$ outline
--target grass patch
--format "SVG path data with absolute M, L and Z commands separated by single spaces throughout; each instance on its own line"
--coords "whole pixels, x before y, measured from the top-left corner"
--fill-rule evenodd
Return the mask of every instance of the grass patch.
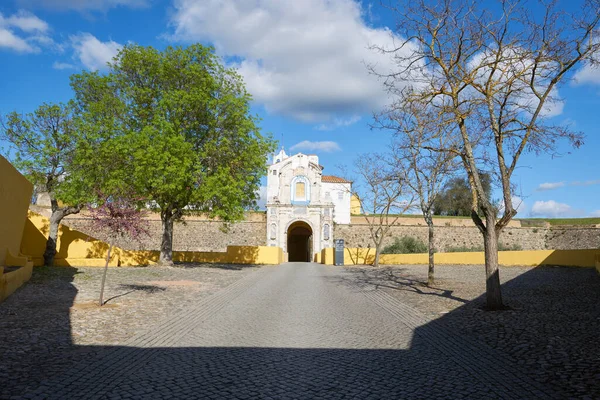
M 546 222 L 552 226 L 573 225 L 578 226 L 595 225 L 600 224 L 600 218 L 559 218 L 555 219 L 537 218 L 531 218 L 529 219 L 519 219 L 523 227 L 536 227 L 544 226 Z
M 423 219 L 423 214 L 388 214 L 389 217 L 412 218 L 419 218 Z M 467 219 L 471 220 L 471 216 L 450 216 L 436 215 L 432 215 L 433 219 Z M 366 214 L 351 214 L 351 216 L 358 217 L 364 217 Z M 378 217 L 382 215 L 378 214 L 369 214 L 365 216 L 372 217 Z

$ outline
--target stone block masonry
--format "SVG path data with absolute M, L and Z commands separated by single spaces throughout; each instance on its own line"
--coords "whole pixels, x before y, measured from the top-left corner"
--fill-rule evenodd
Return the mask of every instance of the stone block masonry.
M 523 250 L 533 250 L 554 249 L 559 250 L 582 249 L 600 249 L 600 229 L 596 228 L 571 227 L 533 228 L 506 227 L 500 235 L 500 243 L 508 247 L 518 246 Z M 475 226 L 436 226 L 435 231 L 435 245 L 438 252 L 443 252 L 453 247 L 483 247 L 483 240 L 481 234 Z M 350 225 L 336 225 L 335 230 L 335 239 L 345 239 L 346 247 L 373 247 L 373 242 L 369 233 L 369 226 L 365 224 L 352 224 Z M 426 243 L 428 239 L 428 228 L 424 226 L 408 226 L 392 226 L 389 236 L 384 239 L 384 246 L 391 245 L 396 237 L 411 236 L 419 239 Z
M 227 246 L 266 246 L 267 228 L 265 214 L 249 214 L 246 220 L 229 225 L 228 232 L 224 222 L 191 217 L 182 222 L 176 223 L 174 229 L 174 251 L 225 251 Z M 582 249 L 600 249 L 600 229 L 592 227 L 506 227 L 499 238 L 503 245 L 510 247 L 517 245 L 524 250 L 535 250 L 554 249 L 559 250 Z M 477 228 L 473 226 L 444 226 L 435 227 L 436 245 L 437 251 L 442 252 L 454 247 L 483 247 L 482 237 Z M 334 239 L 344 239 L 347 247 L 373 247 L 367 224 L 351 224 L 347 225 L 335 225 Z M 145 239 L 140 243 L 132 242 L 125 239 L 118 240 L 113 244 L 128 250 L 156 250 L 160 248 L 161 222 L 155 218 L 149 218 L 151 237 Z M 428 235 L 427 227 L 423 225 L 399 225 L 392 227 L 390 234 L 384 241 L 384 247 L 392 243 L 395 237 L 410 236 L 418 238 L 426 243 Z M 64 220 L 66 225 L 101 240 L 109 239 L 96 234 L 90 227 L 89 220 L 84 216 L 72 216 Z
M 226 251 L 227 246 L 266 246 L 266 222 L 244 221 L 229 225 L 227 230 L 227 224 L 221 221 L 189 220 L 176 223 L 174 227 L 173 251 L 216 251 L 221 252 Z M 71 228 L 83 232 L 103 241 L 111 241 L 115 245 L 126 250 L 159 250 L 162 231 L 161 220 L 149 219 L 149 228 L 150 236 L 138 242 L 125 239 L 111 240 L 107 237 L 97 234 L 91 229 L 89 219 L 83 218 L 69 218 L 63 222 Z

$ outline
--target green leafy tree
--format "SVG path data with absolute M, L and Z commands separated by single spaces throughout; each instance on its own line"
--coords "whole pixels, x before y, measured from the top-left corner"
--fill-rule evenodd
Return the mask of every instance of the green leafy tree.
M 79 113 L 83 118 L 82 131 L 86 139 L 78 152 L 78 162 L 86 166 L 85 173 L 103 181 L 106 192 L 131 190 L 161 212 L 162 231 L 160 263 L 172 264 L 173 232 L 174 222 L 182 218 L 185 211 L 205 212 L 226 221 L 242 219 L 244 210 L 255 205 L 260 180 L 266 171 L 266 155 L 275 149 L 272 139 L 261 134 L 257 117 L 250 115 L 250 96 L 246 91 L 242 80 L 235 70 L 224 67 L 211 48 L 197 44 L 186 48 L 169 47 L 162 52 L 153 48 L 134 45 L 125 46 L 110 64 L 108 73 L 86 72 L 72 76 L 72 84 Z M 114 160 L 107 169 L 105 163 L 95 161 L 107 157 Z
M 86 181 L 73 181 L 72 175 L 76 167 L 73 162 L 78 136 L 73 104 L 42 104 L 34 112 L 23 115 L 13 111 L 2 118 L 1 137 L 9 143 L 4 155 L 34 184 L 37 192 L 48 192 L 50 199 L 51 213 L 48 237 L 44 254 L 44 261 L 47 266 L 52 266 L 54 262 L 59 224 L 65 216 L 78 213 L 85 202 L 90 200 L 89 191 L 85 189 Z
M 448 181 L 434 203 L 434 215 L 462 216 L 471 217 L 472 201 L 471 189 L 467 178 L 461 177 L 455 177 Z M 485 172 L 479 172 L 483 190 L 488 201 L 492 204 L 491 195 L 491 181 L 490 174 Z M 483 215 L 480 209 L 478 214 Z

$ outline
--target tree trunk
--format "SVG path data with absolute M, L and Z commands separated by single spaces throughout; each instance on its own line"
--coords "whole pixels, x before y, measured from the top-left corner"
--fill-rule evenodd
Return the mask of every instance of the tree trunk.
M 434 244 L 434 229 L 433 220 L 430 214 L 426 219 L 428 227 L 428 254 L 429 258 L 428 263 L 428 280 L 427 284 L 429 286 L 434 284 L 434 255 L 435 251 Z
M 44 254 L 44 265 L 51 267 L 54 265 L 54 261 L 57 251 L 57 240 L 60 223 L 65 216 L 79 213 L 83 206 L 82 205 L 63 207 L 64 208 L 59 207 L 59 203 L 51 192 L 49 190 L 51 199 L 51 207 L 52 213 L 50 219 L 49 233 Z
M 379 267 L 380 254 L 381 250 L 382 241 L 378 243 L 376 243 L 375 248 L 375 256 L 373 266 L 375 267 Z
M 43 253 L 44 260 L 44 264 L 49 267 L 51 267 L 54 265 L 54 261 L 57 251 L 57 241 L 59 226 L 64 216 L 63 212 L 61 210 L 57 210 L 52 212 L 50 219 L 49 233 L 44 254 Z
M 109 244 L 109 248 L 107 253 L 104 271 L 101 283 L 101 287 L 99 301 L 99 306 L 103 306 L 104 305 L 103 296 L 105 285 L 106 278 L 111 254 L 112 246 L 112 244 Z
M 499 310 L 504 309 L 501 292 L 498 263 L 498 233 L 496 232 L 495 223 L 489 218 L 487 218 L 485 229 L 483 233 L 484 241 L 485 259 L 486 281 L 486 307 L 490 310 Z
M 173 212 L 169 209 L 161 212 L 162 231 L 161 247 L 160 252 L 159 263 L 160 265 L 171 266 L 173 265 L 172 255 L 173 241 L 173 233 L 174 217 Z

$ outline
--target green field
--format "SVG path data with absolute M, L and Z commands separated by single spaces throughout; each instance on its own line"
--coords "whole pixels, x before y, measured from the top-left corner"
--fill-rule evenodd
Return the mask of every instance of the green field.
M 387 216 L 391 217 L 410 218 L 423 218 L 422 214 L 390 214 Z M 436 219 L 472 219 L 468 216 L 452 216 L 434 215 L 433 218 Z M 351 214 L 351 216 L 364 216 L 364 214 Z M 377 216 L 380 214 L 368 214 L 368 216 Z
M 548 223 L 553 226 L 572 225 L 583 226 L 600 224 L 600 217 L 591 217 L 587 218 L 522 218 L 514 219 L 520 221 L 523 227 L 540 227 Z M 433 219 L 471 219 L 469 216 L 448 216 L 434 215 Z M 414 218 L 422 218 L 422 215 L 418 214 L 401 214 L 403 215 L 390 214 L 389 217 Z M 360 215 L 352 214 L 352 216 L 362 216 Z M 368 216 L 375 216 L 375 214 L 371 214 Z
M 544 218 L 529 218 L 527 219 L 519 219 L 522 226 L 543 226 L 546 222 L 553 226 L 568 225 L 593 225 L 600 224 L 600 218 L 558 218 L 554 219 Z

